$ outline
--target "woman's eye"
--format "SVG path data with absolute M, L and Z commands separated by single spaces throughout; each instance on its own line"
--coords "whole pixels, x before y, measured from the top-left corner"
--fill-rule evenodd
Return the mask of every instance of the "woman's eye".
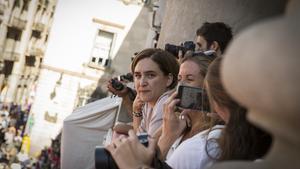
M 148 78 L 152 78 L 156 76 L 153 74 L 148 74 L 147 76 Z
M 195 80 L 193 79 L 187 79 L 188 82 L 193 82 Z
M 138 74 L 134 74 L 134 78 L 137 79 L 138 79 L 142 76 Z

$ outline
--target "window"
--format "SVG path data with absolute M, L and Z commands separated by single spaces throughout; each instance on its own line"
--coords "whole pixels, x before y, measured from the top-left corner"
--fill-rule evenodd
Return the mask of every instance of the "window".
M 31 55 L 32 56 L 26 56 L 25 61 L 25 65 L 30 67 L 34 67 L 35 65 L 36 57 Z
M 7 77 L 12 73 L 13 65 L 14 67 L 14 62 L 9 60 L 4 60 L 4 67 L 3 72 L 6 78 Z
M 34 37 L 38 39 L 41 38 L 41 32 L 37 30 L 32 30 L 31 38 L 32 37 Z
M 109 32 L 101 30 L 99 30 L 95 38 L 91 56 L 90 64 L 91 64 L 94 66 L 106 67 L 109 66 L 109 61 L 111 53 L 113 41 L 114 39 L 114 33 Z
M 13 27 L 8 27 L 7 34 L 7 36 L 6 37 L 10 39 L 15 39 L 13 40 L 19 41 L 21 39 L 22 31 L 20 29 Z

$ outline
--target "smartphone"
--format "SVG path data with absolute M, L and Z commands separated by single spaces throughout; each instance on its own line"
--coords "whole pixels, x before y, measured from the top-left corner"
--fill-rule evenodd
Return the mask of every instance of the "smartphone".
M 176 105 L 180 108 L 187 109 L 199 110 L 204 112 L 208 112 L 210 111 L 209 106 L 207 95 L 204 89 L 200 88 L 183 85 L 179 85 L 177 88 L 177 94 L 178 92 L 177 98 L 181 99 L 180 100 L 180 102 Z

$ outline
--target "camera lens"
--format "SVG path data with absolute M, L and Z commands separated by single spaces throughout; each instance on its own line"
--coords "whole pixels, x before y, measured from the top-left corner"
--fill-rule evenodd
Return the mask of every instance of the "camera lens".
M 102 146 L 96 146 L 95 151 L 95 168 L 98 169 L 118 169 L 118 167 L 114 160 L 113 159 L 110 153 Z M 146 133 L 141 133 L 137 136 L 138 138 L 140 143 L 144 145 L 146 148 L 148 145 L 148 134 Z
M 120 91 L 124 89 L 124 85 L 120 82 L 118 80 L 112 79 L 111 82 L 112 87 L 117 90 Z
M 118 169 L 117 165 L 112 158 L 109 152 L 102 146 L 97 146 L 95 149 L 95 168 L 98 169 Z
M 178 57 L 178 54 L 179 50 L 178 46 L 170 44 L 166 44 L 165 46 L 165 50 L 169 52 L 175 56 L 176 57 Z

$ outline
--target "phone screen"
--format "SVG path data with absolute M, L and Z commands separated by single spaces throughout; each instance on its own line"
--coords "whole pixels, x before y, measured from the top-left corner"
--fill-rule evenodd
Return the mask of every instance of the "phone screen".
M 181 85 L 177 87 L 178 92 L 178 96 L 176 97 L 180 98 L 180 103 L 176 106 L 187 109 L 191 109 L 205 111 L 209 111 L 209 106 L 207 98 L 205 91 L 201 88 L 194 87 L 182 85 Z

